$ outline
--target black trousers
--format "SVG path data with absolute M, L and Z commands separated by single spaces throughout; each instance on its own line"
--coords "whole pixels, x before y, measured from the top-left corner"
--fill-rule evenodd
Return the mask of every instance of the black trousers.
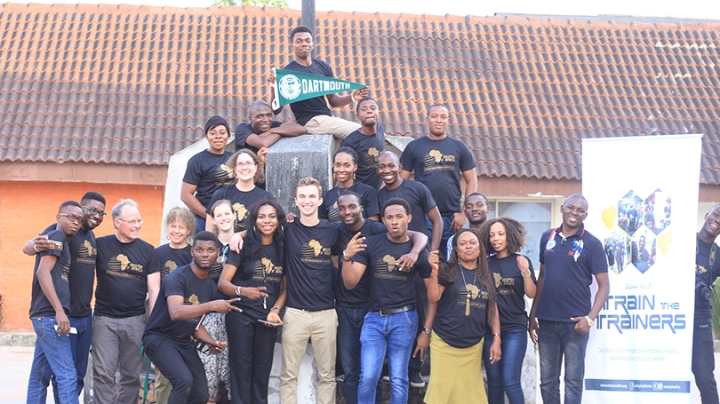
M 267 404 L 269 378 L 272 367 L 277 330 L 275 327 L 267 327 L 247 314 L 230 311 L 226 316 L 226 326 L 228 338 L 228 350 L 232 404 Z
M 209 399 L 207 381 L 204 367 L 197 352 L 189 341 L 182 344 L 170 338 L 160 334 L 150 334 L 143 337 L 143 342 L 147 355 L 161 372 L 171 383 L 172 390 L 167 402 L 175 404 L 206 404 Z

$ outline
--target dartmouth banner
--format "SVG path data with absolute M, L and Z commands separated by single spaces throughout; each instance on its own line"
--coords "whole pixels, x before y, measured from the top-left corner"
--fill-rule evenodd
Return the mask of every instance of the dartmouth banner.
M 584 404 L 623 403 L 681 404 L 690 402 L 692 377 L 691 364 L 695 279 L 696 232 L 698 227 L 698 203 L 701 150 L 701 135 L 668 135 L 586 139 L 582 140 L 582 176 L 583 192 L 589 204 L 586 228 L 603 242 L 608 262 L 610 289 L 609 297 L 591 330 L 586 353 Z
M 339 79 L 287 70 L 278 69 L 274 69 L 276 81 L 275 90 L 275 98 L 272 105 L 272 109 L 276 110 L 285 105 L 308 99 L 335 93 L 355 90 L 365 88 L 365 85 Z

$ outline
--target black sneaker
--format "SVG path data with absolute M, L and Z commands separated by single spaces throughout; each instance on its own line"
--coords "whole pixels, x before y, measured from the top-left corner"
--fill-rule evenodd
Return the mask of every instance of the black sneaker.
M 420 388 L 426 387 L 426 383 L 419 372 L 415 372 L 411 374 L 410 375 L 410 383 L 411 387 Z

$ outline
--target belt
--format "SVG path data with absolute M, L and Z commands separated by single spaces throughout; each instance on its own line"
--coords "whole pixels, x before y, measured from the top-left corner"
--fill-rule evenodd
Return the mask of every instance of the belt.
M 386 309 L 382 309 L 375 311 L 381 316 L 388 316 L 399 313 L 410 311 L 415 309 L 417 307 L 414 305 L 406 305 L 406 306 L 395 308 Z

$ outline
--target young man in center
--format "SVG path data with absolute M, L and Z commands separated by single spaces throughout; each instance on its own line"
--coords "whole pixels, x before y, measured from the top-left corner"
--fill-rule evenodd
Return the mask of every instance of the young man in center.
M 295 201 L 300 215 L 288 226 L 285 242 L 287 289 L 286 311 L 283 319 L 282 346 L 282 367 L 280 393 L 280 401 L 284 404 L 297 404 L 297 385 L 298 371 L 309 339 L 311 339 L 314 353 L 314 363 L 317 368 L 319 378 L 317 404 L 335 404 L 335 388 L 336 334 L 338 322 L 333 284 L 332 248 L 336 242 L 338 231 L 335 225 L 318 219 L 318 208 L 322 202 L 322 191 L 319 182 L 315 178 L 305 177 L 298 182 Z
M 391 386 L 390 404 L 407 403 L 409 387 L 408 364 L 417 328 L 415 273 L 419 272 L 425 283 L 429 302 L 437 302 L 440 297 L 437 280 L 437 273 L 432 273 L 427 252 L 422 250 L 414 266 L 398 266 L 399 259 L 413 248 L 407 230 L 408 224 L 412 219 L 409 205 L 404 199 L 392 198 L 385 203 L 382 210 L 382 219 L 388 230 L 387 234 L 375 235 L 366 239 L 357 234 L 349 241 L 343 255 L 342 274 L 344 286 L 351 290 L 359 283 L 366 271 L 370 271 L 370 311 L 365 317 L 361 333 L 361 373 L 357 400 L 361 404 L 371 404 L 375 402 L 377 381 L 380 377 L 384 358 L 387 353 Z

